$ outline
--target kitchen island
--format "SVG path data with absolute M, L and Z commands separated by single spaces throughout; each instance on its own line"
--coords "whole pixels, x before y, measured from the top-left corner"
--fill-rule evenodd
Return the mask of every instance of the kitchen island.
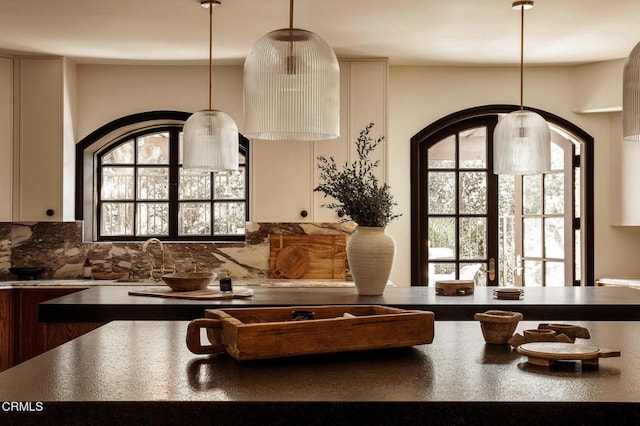
M 584 367 L 578 362 L 568 361 L 551 368 L 533 366 L 507 345 L 488 345 L 484 343 L 479 324 L 471 321 L 436 321 L 433 344 L 405 348 L 244 362 L 237 362 L 226 354 L 199 356 L 189 352 L 185 346 L 186 321 L 115 321 L 0 374 L 0 401 L 30 401 L 31 411 L 9 411 L 1 414 L 8 424 L 78 423 L 113 424 L 131 423 L 190 424 L 491 424 L 553 424 L 554 420 L 566 424 L 638 424 L 640 420 L 640 338 L 640 322 L 571 322 L 590 329 L 591 339 L 575 342 L 621 350 L 621 358 L 601 358 L 599 368 Z M 516 331 L 537 327 L 538 322 L 523 321 Z
M 129 291 L 147 287 L 131 286 L 98 286 L 39 304 L 39 320 L 45 322 L 104 322 L 116 320 L 189 320 L 203 316 L 205 309 L 237 307 L 249 307 L 364 304 L 376 304 L 406 309 L 427 310 L 435 312 L 436 320 L 454 321 L 459 320 L 472 320 L 475 313 L 493 309 L 516 311 L 523 313 L 525 320 L 586 320 L 609 321 L 640 321 L 640 290 L 622 287 L 525 287 L 522 300 L 498 300 L 493 297 L 493 290 L 497 287 L 476 287 L 473 294 L 462 296 L 450 296 L 436 295 L 434 287 L 388 287 L 382 296 L 358 296 L 353 287 L 302 288 L 290 287 L 269 287 L 253 286 L 254 296 L 248 299 L 214 300 L 188 300 L 129 295 Z

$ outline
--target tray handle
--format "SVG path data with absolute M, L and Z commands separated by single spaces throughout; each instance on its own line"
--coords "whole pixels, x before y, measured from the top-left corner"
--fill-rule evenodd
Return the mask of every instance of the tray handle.
M 621 351 L 619 350 L 604 348 L 599 348 L 599 357 L 601 358 L 620 357 L 621 355 Z
M 189 350 L 195 354 L 210 354 L 224 352 L 224 346 L 220 344 L 202 345 L 200 335 L 200 330 L 203 328 L 221 329 L 221 321 L 217 319 L 207 318 L 202 318 L 200 319 L 194 319 L 188 324 L 186 338 L 186 343 Z

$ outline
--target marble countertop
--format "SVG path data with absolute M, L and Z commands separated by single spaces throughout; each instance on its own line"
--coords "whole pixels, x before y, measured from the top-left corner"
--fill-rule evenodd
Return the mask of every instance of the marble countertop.
M 40 280 L 24 280 L 0 281 L 0 289 L 5 288 L 50 287 L 83 287 L 106 286 L 121 286 L 125 287 L 136 286 L 162 286 L 165 284 L 161 281 L 141 280 L 106 280 L 84 279 L 42 279 Z M 331 280 L 305 280 L 283 279 L 253 278 L 234 278 L 234 285 L 241 286 L 279 288 L 288 288 L 292 287 L 301 288 L 338 288 L 345 287 L 352 288 L 356 285 L 351 281 Z M 390 288 L 396 286 L 390 281 L 389 283 Z M 217 285 L 213 281 L 211 285 Z
M 26 280 L 0 281 L 0 289 L 23 288 L 43 287 L 44 288 L 73 287 L 81 287 L 110 286 L 130 286 L 132 282 L 120 282 L 109 280 L 77 279 L 44 279 L 42 280 Z M 142 282 L 138 285 L 157 285 L 160 284 L 151 282 L 147 283 Z
M 640 287 L 640 277 L 616 278 L 608 278 L 599 278 L 596 282 L 597 285 L 615 285 L 628 286 L 636 288 L 636 287 Z
M 0 374 L 0 401 L 39 401 L 43 406 L 43 419 L 53 423 L 59 414 L 68 424 L 83 417 L 120 422 L 125 418 L 180 423 L 188 418 L 191 424 L 218 422 L 226 424 L 281 424 L 293 424 L 302 420 L 306 424 L 390 424 L 492 424 L 498 419 L 503 424 L 528 424 L 538 415 L 578 424 L 634 424 L 640 415 L 640 339 L 634 338 L 640 331 L 638 322 L 572 322 L 590 330 L 591 340 L 578 339 L 578 343 L 621 350 L 621 358 L 602 358 L 597 369 L 584 367 L 578 362 L 564 362 L 552 368 L 530 366 L 525 358 L 506 345 L 485 345 L 478 322 L 436 321 L 433 344 L 398 349 L 334 354 L 239 363 L 226 354 L 199 356 L 187 351 L 185 340 L 187 321 L 115 321 Z M 537 327 L 538 322 L 522 321 L 516 331 Z M 39 413 L 2 413 L 9 420 Z

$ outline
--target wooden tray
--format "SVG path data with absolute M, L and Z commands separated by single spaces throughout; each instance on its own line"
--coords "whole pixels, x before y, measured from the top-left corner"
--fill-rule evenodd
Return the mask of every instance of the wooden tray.
M 621 355 L 620 351 L 605 349 L 586 345 L 569 343 L 553 342 L 535 342 L 533 343 L 526 343 L 518 346 L 517 351 L 522 354 L 528 356 L 528 362 L 533 365 L 548 366 L 552 365 L 554 362 L 562 360 L 575 361 L 582 361 L 583 365 L 592 365 L 597 366 L 599 358 L 618 357 Z
M 340 306 L 316 306 L 273 308 L 239 308 L 205 311 L 205 318 L 193 320 L 187 328 L 187 346 L 193 353 L 204 354 L 226 352 L 238 361 L 327 353 L 401 347 L 431 343 L 434 336 L 434 313 L 426 311 L 413 311 L 374 305 L 344 305 Z M 292 321 L 293 310 L 309 310 L 315 313 L 314 320 Z M 205 327 L 211 345 L 201 345 L 200 330 Z M 345 312 L 351 316 L 345 317 Z
M 248 298 L 253 296 L 253 290 L 245 288 L 236 288 L 231 292 L 221 292 L 219 289 L 210 287 L 202 290 L 184 291 L 174 291 L 167 287 L 157 287 L 151 288 L 130 290 L 127 294 L 137 296 L 146 296 L 183 299 L 196 300 L 218 300 L 238 298 Z

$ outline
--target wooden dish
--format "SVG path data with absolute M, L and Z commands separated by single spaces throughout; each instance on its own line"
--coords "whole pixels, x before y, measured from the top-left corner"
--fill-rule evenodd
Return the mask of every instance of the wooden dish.
M 413 311 L 374 305 L 342 305 L 338 306 L 312 306 L 277 308 L 242 308 L 205 311 L 206 318 L 192 320 L 188 325 L 186 338 L 188 349 L 197 354 L 206 354 L 226 352 L 238 361 L 328 353 L 402 347 L 431 343 L 434 336 L 434 313 L 426 311 Z M 299 310 L 314 311 L 313 320 L 292 321 L 292 312 Z M 212 344 L 202 345 L 200 338 L 200 330 L 206 328 L 208 340 Z
M 441 281 L 436 281 L 435 286 L 436 295 L 455 296 L 473 294 L 475 285 L 473 280 L 443 280 Z
M 493 293 L 495 298 L 503 300 L 519 300 L 524 294 L 524 290 L 519 288 L 514 288 L 508 287 L 510 288 L 501 288 L 495 289 Z
M 310 261 L 307 250 L 303 246 L 291 245 L 280 250 L 276 258 L 275 268 L 272 272 L 275 278 L 284 278 L 297 279 L 302 277 L 307 271 L 310 265 Z
M 553 342 L 535 342 L 533 343 L 526 343 L 518 346 L 517 351 L 522 354 L 528 356 L 528 363 L 541 366 L 549 366 L 558 361 L 581 361 L 583 365 L 588 365 L 597 366 L 599 358 L 616 357 L 621 357 L 620 351 L 600 348 L 580 344 Z

